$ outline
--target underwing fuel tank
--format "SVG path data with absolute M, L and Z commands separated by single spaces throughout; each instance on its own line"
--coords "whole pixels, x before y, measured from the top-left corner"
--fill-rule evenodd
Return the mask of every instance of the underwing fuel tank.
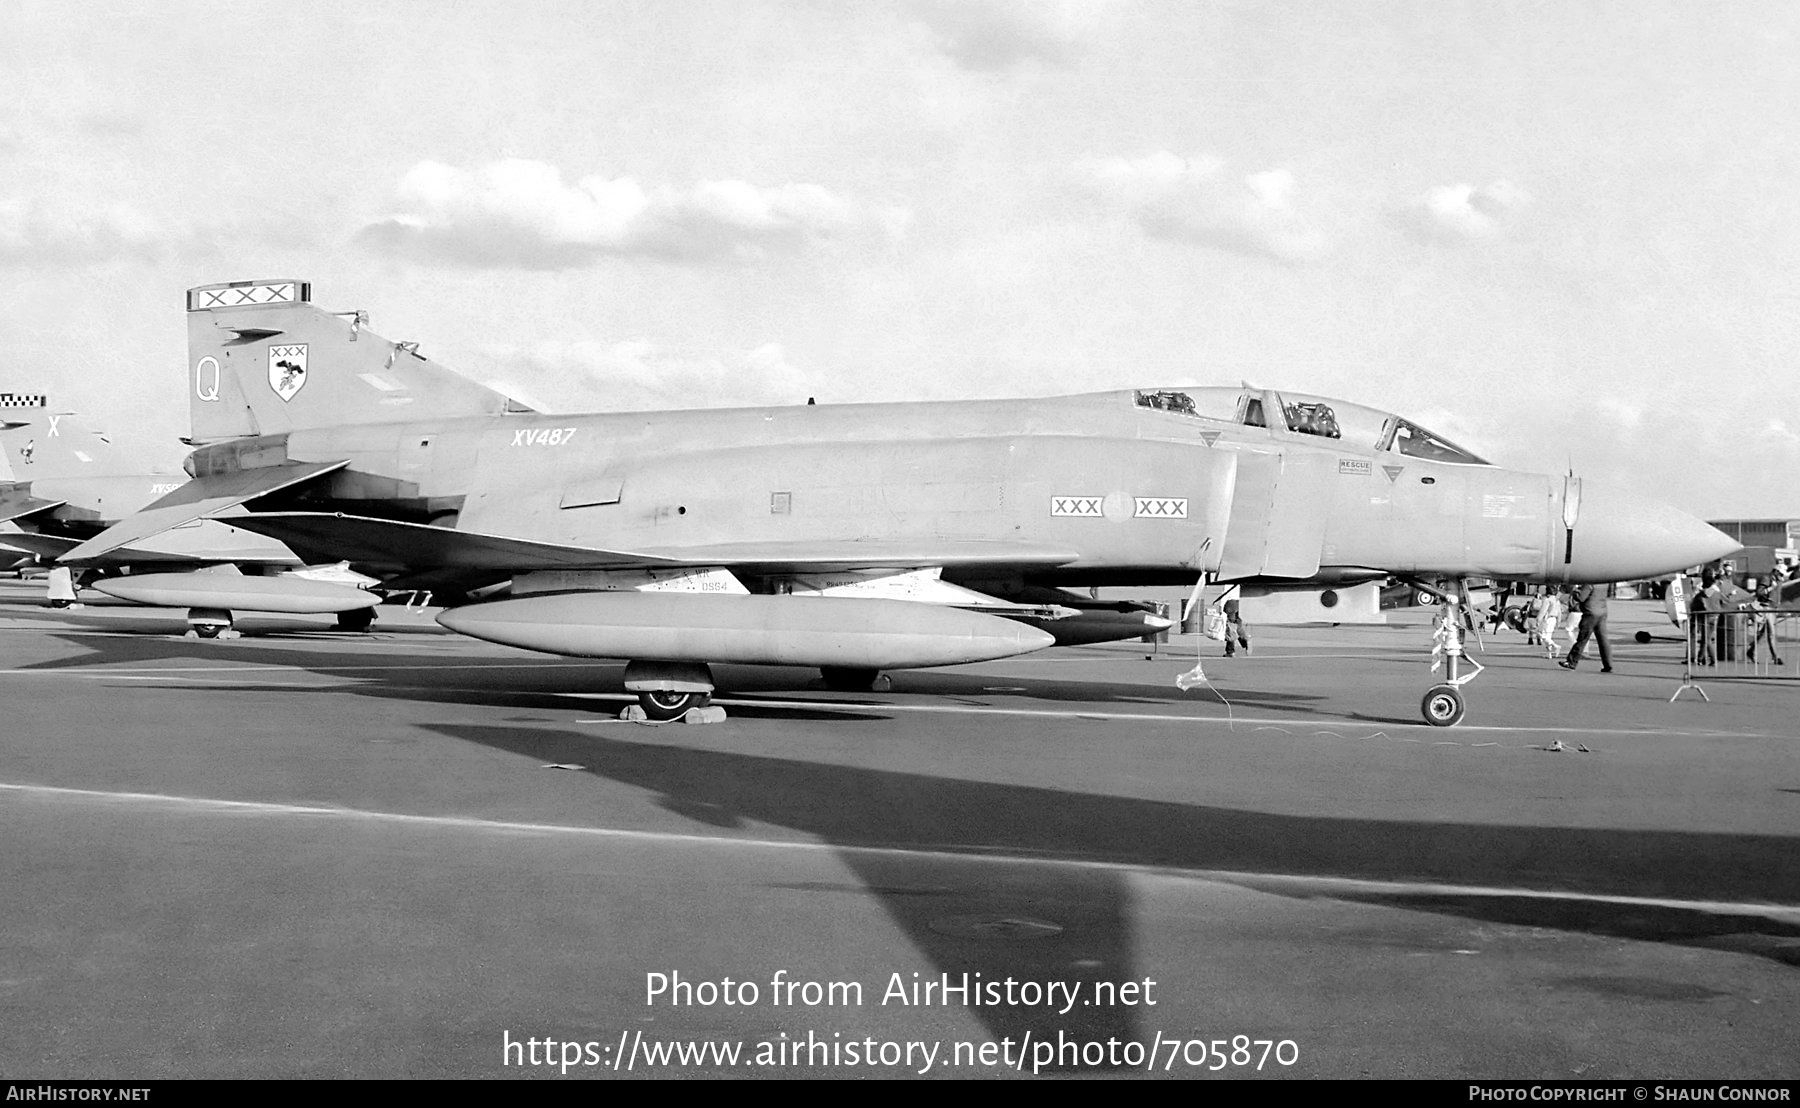
M 1055 641 L 1047 632 L 999 617 L 921 602 L 863 598 L 712 594 L 648 591 L 563 593 L 477 604 L 443 612 L 437 621 L 450 630 L 488 641 L 562 655 L 624 659 L 887 669 L 952 665 L 1013 656 L 1049 647 Z
M 330 614 L 379 606 L 382 597 L 358 588 L 292 577 L 266 577 L 208 573 L 161 573 L 106 578 L 90 586 L 104 594 L 135 603 L 157 606 L 264 612 L 284 614 Z
M 1141 638 L 1171 629 L 1173 620 L 1143 611 L 1127 611 L 1085 610 L 1073 616 L 1057 619 L 1043 619 L 1015 616 L 1022 622 L 1050 633 L 1058 646 L 1085 645 Z

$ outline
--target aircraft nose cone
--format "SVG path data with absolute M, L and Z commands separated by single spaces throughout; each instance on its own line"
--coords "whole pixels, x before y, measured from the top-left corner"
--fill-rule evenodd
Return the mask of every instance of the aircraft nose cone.
M 1663 502 L 1584 481 L 1573 540 L 1572 555 L 1566 569 L 1570 582 L 1604 583 L 1660 576 L 1724 557 L 1741 548 L 1741 544 L 1705 522 Z

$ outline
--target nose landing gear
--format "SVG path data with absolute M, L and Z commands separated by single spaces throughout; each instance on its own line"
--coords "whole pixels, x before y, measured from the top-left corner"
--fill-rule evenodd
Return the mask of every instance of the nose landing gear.
M 1466 583 L 1457 581 L 1455 596 L 1439 592 L 1440 609 L 1433 619 L 1433 642 L 1431 672 L 1445 669 L 1445 680 L 1430 687 L 1421 701 L 1421 712 L 1426 722 L 1435 727 L 1453 726 L 1464 718 L 1467 706 L 1460 687 L 1477 677 L 1484 667 L 1467 654 L 1464 649 L 1465 611 L 1469 606 Z M 1462 673 L 1461 668 L 1465 663 L 1473 668 L 1471 672 Z

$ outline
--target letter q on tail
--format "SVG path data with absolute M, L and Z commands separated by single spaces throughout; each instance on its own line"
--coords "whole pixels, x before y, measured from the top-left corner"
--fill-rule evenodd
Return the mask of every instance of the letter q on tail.
M 201 359 L 195 366 L 195 397 L 204 402 L 218 402 L 220 398 L 221 370 L 217 359 L 209 355 Z

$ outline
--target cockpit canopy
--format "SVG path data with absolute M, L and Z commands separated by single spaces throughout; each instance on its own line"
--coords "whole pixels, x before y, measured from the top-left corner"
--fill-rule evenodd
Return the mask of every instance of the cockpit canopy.
M 1161 390 L 1139 390 L 1134 394 L 1136 406 L 1187 417 L 1258 427 L 1273 427 L 1276 431 L 1342 441 L 1346 446 L 1378 452 L 1389 451 L 1421 459 L 1455 464 L 1490 465 L 1488 461 L 1403 417 L 1354 404 L 1320 397 L 1251 388 L 1190 388 Z

